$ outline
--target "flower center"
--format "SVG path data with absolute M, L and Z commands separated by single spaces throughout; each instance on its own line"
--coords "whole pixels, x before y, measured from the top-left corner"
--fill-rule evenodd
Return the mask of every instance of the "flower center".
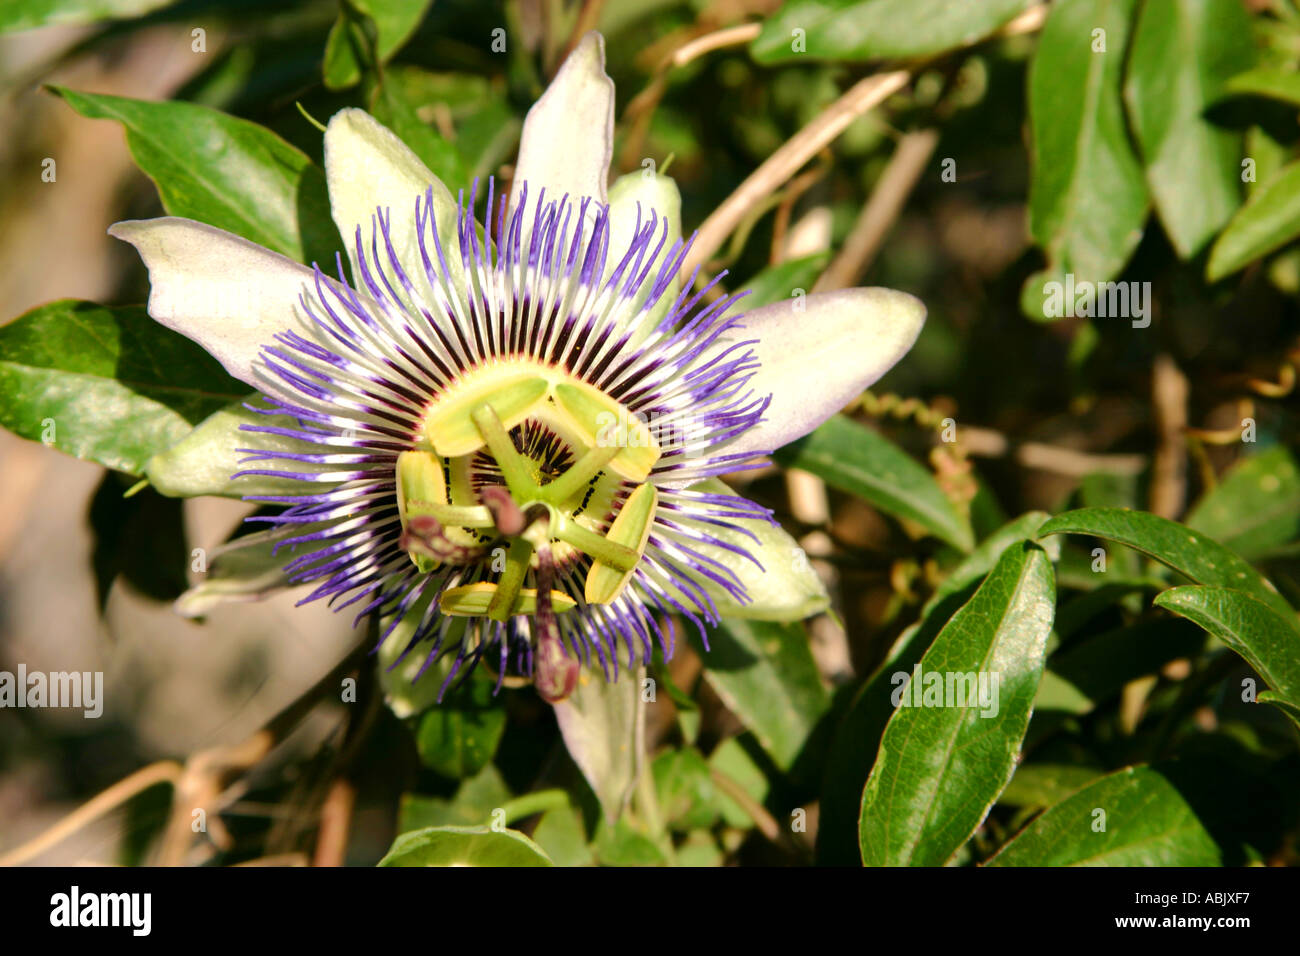
M 625 590 L 645 550 L 658 502 L 656 487 L 644 481 L 662 452 L 647 427 L 616 400 L 558 368 L 527 360 L 510 360 L 474 369 L 446 389 L 426 410 L 416 448 L 398 455 L 397 490 L 403 547 L 419 570 L 428 574 L 445 565 L 478 566 L 496 578 L 448 588 L 438 597 L 442 613 L 457 616 L 484 616 L 501 622 L 520 614 L 532 615 L 541 622 L 578 605 L 575 596 L 553 587 L 560 573 L 583 565 L 582 556 L 589 558 L 582 596 L 587 604 L 609 604 Z

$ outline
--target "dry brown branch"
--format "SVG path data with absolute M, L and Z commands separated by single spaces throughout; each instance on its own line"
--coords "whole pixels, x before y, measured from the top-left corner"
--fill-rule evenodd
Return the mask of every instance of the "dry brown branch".
M 233 772 L 245 770 L 261 761 L 274 745 L 274 737 L 268 730 L 260 730 L 246 740 L 233 746 L 213 748 L 196 753 L 187 760 L 180 778 L 176 781 L 171 812 L 158 855 L 158 864 L 166 866 L 178 866 L 183 864 L 193 842 L 195 811 L 202 810 L 207 835 L 218 848 L 229 849 L 233 841 L 220 819 L 219 812 L 223 807 L 222 793 L 225 788 L 225 780 Z
M 344 864 L 352 813 L 355 805 L 356 795 L 355 787 L 347 780 L 337 779 L 333 783 L 321 808 L 318 838 L 312 863 L 315 867 L 340 867 Z
M 1000 432 L 978 426 L 964 425 L 959 431 L 966 452 L 973 457 L 1000 458 L 1011 454 L 1020 465 L 1072 477 L 1081 477 L 1096 472 L 1120 475 L 1138 475 L 1147 467 L 1147 457 L 1140 454 L 1100 454 L 1038 442 L 1013 442 Z
M 160 783 L 176 784 L 183 774 L 183 768 L 178 762 L 168 760 L 146 766 L 109 787 L 70 813 L 41 834 L 0 857 L 0 867 L 16 866 L 31 860 L 85 826 L 116 808 L 140 793 Z
M 1157 443 L 1153 458 L 1149 508 L 1153 513 L 1172 520 L 1181 514 L 1186 501 L 1188 455 L 1185 435 L 1188 424 L 1189 382 L 1168 354 L 1159 354 L 1154 361 L 1152 371 L 1152 402 L 1157 432 Z
M 696 38 L 677 48 L 668 59 L 668 65 L 677 68 L 687 65 L 704 54 L 731 46 L 746 44 L 757 38 L 761 30 L 761 23 L 748 23 L 718 30 Z
M 682 277 L 688 277 L 693 270 L 710 259 L 745 216 L 747 211 L 771 192 L 781 186 L 821 149 L 838 137 L 854 120 L 905 87 L 919 64 L 914 67 L 875 74 L 858 82 L 764 161 L 705 221 L 682 269 Z M 1008 36 L 1032 32 L 1040 28 L 1046 17 L 1047 5 L 1043 4 L 1030 9 L 1002 28 L 997 35 Z
M 784 184 L 819 151 L 834 140 L 856 119 L 904 87 L 910 79 L 910 73 L 904 69 L 869 76 L 858 82 L 764 161 L 714 212 L 703 224 L 680 272 L 685 281 L 696 267 L 708 261 L 751 209 Z
M 937 130 L 929 129 L 907 133 L 899 141 L 894 154 L 879 178 L 867 202 L 860 212 L 850 233 L 838 254 L 819 278 L 813 288 L 814 292 L 835 290 L 855 286 L 870 266 L 933 154 L 939 138 Z

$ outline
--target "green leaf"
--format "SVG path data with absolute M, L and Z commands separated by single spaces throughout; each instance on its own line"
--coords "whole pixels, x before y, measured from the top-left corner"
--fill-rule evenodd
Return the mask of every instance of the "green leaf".
M 722 799 L 710 775 L 709 765 L 701 754 L 692 746 L 666 750 L 653 761 L 652 768 L 660 807 L 664 820 L 672 829 L 680 831 L 711 827 L 720 817 Z
M 587 841 L 581 811 L 571 806 L 564 806 L 546 812 L 539 821 L 533 833 L 533 839 L 557 866 L 568 867 L 588 866 L 594 862 L 594 853 Z
M 860 848 L 865 865 L 941 865 L 953 856 L 977 828 L 1013 774 L 1039 682 L 1056 600 L 1051 563 L 1045 552 L 1029 542 L 1006 551 L 976 593 L 948 622 L 904 685 L 905 673 L 892 675 L 898 707 L 885 730 L 876 762 L 864 788 L 859 825 Z M 984 680 L 992 695 L 960 704 L 944 694 L 946 683 L 958 690 L 955 674 Z M 924 707 L 911 704 L 919 692 Z
M 1295 726 L 1296 730 L 1300 733 L 1300 707 L 1295 706 L 1271 691 L 1263 691 L 1256 698 L 1258 702 L 1269 703 L 1282 710 Z
M 797 290 L 808 292 L 828 263 L 830 255 L 827 251 L 785 261 L 762 270 L 742 285 L 749 293 L 740 301 L 740 307 L 748 311 L 794 296 Z
M 1146 512 L 1098 508 L 1072 511 L 1055 517 L 1039 529 L 1039 537 L 1062 533 L 1081 534 L 1118 541 L 1146 554 L 1200 584 L 1231 588 L 1245 592 L 1267 605 L 1296 629 L 1295 612 L 1262 576 L 1236 554 L 1207 537 L 1175 522 Z
M 1049 283 L 1064 283 L 1068 273 L 1079 282 L 1107 282 L 1119 273 L 1140 241 L 1147 210 L 1147 194 L 1140 164 L 1129 142 L 1120 94 L 1126 43 L 1135 0 L 1074 0 L 1052 5 L 1034 57 L 1029 80 L 1029 106 L 1032 141 L 1032 170 L 1029 225 L 1032 238 L 1048 257 L 1047 269 L 1028 278 L 1022 293 L 1022 307 L 1029 318 L 1050 320 L 1064 314 L 1047 301 L 1056 291 Z M 1093 52 L 1104 36 L 1105 52 Z
M 1132 39 L 1125 94 L 1133 129 L 1145 161 L 1146 177 L 1159 217 L 1180 258 L 1194 257 L 1230 218 L 1241 202 L 1241 134 L 1212 124 L 1203 114 L 1229 78 L 1250 66 L 1254 60 L 1250 18 L 1240 0 L 1166 0 L 1144 4 Z
M 1294 708 L 1300 707 L 1300 633 L 1293 620 L 1280 617 L 1274 609 L 1240 591 L 1222 587 L 1204 586 L 1186 586 L 1170 589 L 1157 596 L 1154 603 L 1190 619 L 1221 640 L 1244 658 L 1261 676 L 1274 694 Z
M 177 443 L 153 456 L 145 463 L 144 474 L 156 490 L 169 497 L 191 497 L 207 495 L 232 497 L 302 494 L 303 483 L 297 480 L 248 474 L 235 480 L 232 476 L 246 469 L 266 468 L 267 462 L 242 463 L 249 455 L 236 449 L 255 447 L 260 450 L 302 452 L 304 443 L 282 436 L 241 431 L 241 425 L 252 425 L 294 428 L 298 422 L 286 416 L 269 416 L 249 411 L 244 404 L 266 407 L 254 394 L 214 412 Z
M 416 746 L 422 763 L 434 771 L 451 778 L 466 778 L 476 774 L 492 760 L 505 729 L 506 715 L 503 702 L 493 696 L 493 681 L 481 672 L 475 672 L 457 689 L 446 694 L 442 702 L 426 711 L 421 719 L 416 736 Z
M 821 806 L 817 836 L 817 860 L 820 865 L 849 866 L 862 865 L 857 835 L 863 790 L 877 757 L 881 737 L 894 712 L 892 675 L 897 672 L 911 673 L 951 614 L 944 601 L 899 637 L 886 660 L 856 693 L 834 733 L 824 766 Z
M 941 539 L 964 551 L 973 547 L 973 534 L 968 521 L 960 515 L 929 472 L 897 446 L 874 431 L 838 414 L 806 437 L 779 450 L 774 456 L 779 463 L 811 472 L 838 489 L 859 496 L 889 514 L 915 522 Z
M 624 867 L 639 866 L 662 866 L 667 862 L 661 849 L 646 835 L 635 829 L 623 818 L 613 823 L 601 822 L 598 826 L 595 841 L 595 852 L 601 863 L 610 866 Z
M 1300 161 L 1288 165 L 1273 177 L 1253 190 L 1245 204 L 1232 219 L 1212 247 L 1206 270 L 1208 281 L 1216 281 L 1238 270 L 1300 236 Z
M 1219 484 L 1205 495 L 1187 517 L 1185 524 L 1230 548 L 1248 560 L 1254 560 L 1300 536 L 1300 469 L 1293 455 L 1284 447 L 1277 446 L 1242 460 L 1230 469 Z
M 164 207 L 169 214 L 201 221 L 236 234 L 300 262 L 333 263 L 334 253 L 342 247 L 330 215 L 324 173 L 308 157 L 264 127 L 202 106 L 181 102 L 152 102 L 51 87 L 84 117 L 117 120 L 126 128 L 128 145 L 138 166 L 155 182 Z
M 892 674 L 911 671 L 947 621 L 1007 549 L 1032 537 L 1048 516 L 1042 512 L 1028 512 L 993 532 L 949 572 L 922 610 L 920 621 L 902 633 L 887 657 L 854 696 L 833 735 L 822 782 L 822 796 L 817 841 L 817 860 L 822 865 L 858 865 L 861 861 L 856 836 L 863 789 L 877 756 L 880 739 L 894 711 Z
M 109 19 L 126 19 L 137 17 L 172 4 L 177 0 L 8 0 L 0 9 L 0 34 L 57 24 L 64 25 L 87 24 Z
M 999 804 L 1008 806 L 1033 808 L 1050 806 L 1059 802 L 1102 776 L 1104 772 L 1096 768 L 1069 764 L 1022 764 L 1016 770 L 1010 782 L 998 799 Z
M 432 0 L 346 0 L 345 8 L 332 28 L 327 38 L 322 68 L 325 86 L 333 91 L 355 85 L 361 79 L 361 64 L 367 58 L 363 48 L 370 39 L 357 33 L 365 28 L 356 15 L 369 18 L 375 31 L 373 41 L 380 63 L 386 63 L 410 38 L 423 19 Z M 350 13 L 346 6 L 355 7 L 355 13 Z M 363 45 L 360 58 L 357 44 Z
M 152 455 L 180 441 L 198 422 L 247 390 L 232 379 L 198 345 L 157 325 L 141 306 L 107 307 L 70 298 L 39 306 L 0 329 L 0 424 L 16 434 L 113 469 L 139 476 Z
M 438 145 L 429 144 L 426 134 L 418 130 L 413 133 L 396 127 L 410 121 L 384 112 L 388 107 L 377 92 L 372 111 L 404 138 L 429 166 L 454 192 L 459 186 L 487 176 L 512 155 L 519 138 L 522 123 L 512 112 L 502 85 L 492 82 L 486 77 L 462 73 L 441 73 L 407 65 L 393 65 L 384 70 L 382 79 L 385 95 L 398 99 L 414 112 L 416 120 L 426 128 L 437 120 L 434 129 L 441 130 L 444 123 L 450 126 L 459 163 L 454 163 L 445 155 L 449 139 L 439 135 Z
M 986 575 L 1009 547 L 1021 541 L 1035 538 L 1038 529 L 1050 517 L 1046 512 L 1031 511 L 1009 522 L 988 536 L 957 565 L 937 587 L 923 609 L 922 616 L 927 615 L 945 600 L 963 590 Z M 1053 549 L 1048 548 L 1049 557 L 1057 559 Z
M 764 22 L 762 31 L 751 47 L 752 56 L 760 63 L 775 63 L 802 58 L 821 60 L 863 60 L 887 57 L 909 57 L 935 53 L 977 43 L 1028 7 L 1028 0 L 982 0 L 978 3 L 954 2 L 950 0 L 787 0 L 778 12 Z
M 470 181 L 485 178 L 512 155 L 520 139 L 523 122 L 511 109 L 504 97 L 497 97 L 457 125 L 457 146 L 469 170 Z
M 779 769 L 789 770 L 808 741 L 817 722 L 829 707 L 829 698 L 821 682 L 804 627 L 797 623 L 730 620 L 709 632 L 709 649 L 703 656 L 706 679 L 726 705 L 752 733 Z
M 1223 97 L 1241 95 L 1252 95 L 1265 97 L 1294 105 L 1300 106 L 1300 74 L 1294 72 L 1265 68 L 1246 70 L 1228 79 L 1222 90 Z
M 402 795 L 398 805 L 398 833 L 438 826 L 466 826 L 479 825 L 492 820 L 494 810 L 504 809 L 511 799 L 511 794 L 495 765 L 488 764 L 476 775 L 462 782 L 451 799 L 407 793 Z
M 466 866 L 543 867 L 553 865 L 545 853 L 528 837 L 514 830 L 494 830 L 488 826 L 468 827 L 443 826 L 426 828 L 401 834 L 397 837 L 387 854 L 379 861 L 378 866 Z
M 427 659 L 431 644 L 427 642 L 405 653 L 417 625 L 427 609 L 431 595 L 427 594 L 415 602 L 379 646 L 376 656 L 380 685 L 384 692 L 386 704 L 395 716 L 402 719 L 412 717 L 435 706 L 454 657 L 445 655 L 430 664 Z M 456 647 L 463 637 L 467 619 L 461 618 L 453 622 L 444 640 L 443 647 Z M 380 634 L 388 627 L 392 617 L 384 617 L 380 623 Z
M 374 90 L 369 111 L 408 145 L 434 174 L 454 191 L 469 181 L 469 174 L 456 146 L 443 137 L 421 117 L 414 102 L 408 97 L 405 86 L 390 74 L 385 75 L 383 83 Z
M 1189 804 L 1164 775 L 1148 766 L 1129 767 L 1099 780 L 1045 811 L 987 862 L 989 866 L 1213 866 L 1221 864 L 1221 853 Z
M 711 770 L 726 776 L 758 806 L 762 806 L 767 799 L 771 786 L 763 771 L 738 738 L 730 737 L 717 746 L 708 760 Z M 719 808 L 723 820 L 728 826 L 743 829 L 751 829 L 756 822 L 733 797 L 720 789 L 717 795 Z
M 554 705 L 555 714 L 566 748 L 596 795 L 607 821 L 612 822 L 619 818 L 627 804 L 640 773 L 644 748 L 644 704 L 642 700 L 642 683 L 645 678 L 644 668 L 621 672 L 617 681 L 607 681 L 598 669 L 593 671 L 584 668 L 580 674 L 578 686 L 570 697 Z
M 709 533 L 741 549 L 753 557 L 752 561 L 724 548 L 700 542 L 690 543 L 693 549 L 729 568 L 745 587 L 750 602 L 742 605 L 728 592 L 710 579 L 700 582 L 722 616 L 759 619 L 769 621 L 797 621 L 822 612 L 829 606 L 829 598 L 824 585 L 813 569 L 805 553 L 792 536 L 780 526 L 765 521 L 732 517 L 729 522 L 745 530 L 748 534 L 716 526 L 709 527 Z M 691 489 L 712 494 L 735 495 L 734 491 L 719 479 L 713 478 L 692 485 Z

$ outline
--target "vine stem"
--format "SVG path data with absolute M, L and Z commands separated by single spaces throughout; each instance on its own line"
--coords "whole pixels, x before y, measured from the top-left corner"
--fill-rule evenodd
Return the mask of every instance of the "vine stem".
M 780 147 L 751 174 L 704 222 L 679 274 L 683 281 L 688 280 L 695 268 L 709 261 L 750 210 L 762 202 L 767 195 L 784 184 L 810 159 L 845 131 L 853 121 L 904 88 L 910 81 L 915 72 L 931 61 L 930 57 L 896 70 L 874 74 L 859 81 Z M 1047 4 L 1040 4 L 1031 8 L 1004 26 L 996 35 L 1003 37 L 1035 32 L 1046 20 Z
M 146 790 L 163 783 L 175 786 L 184 772 L 182 765 L 174 760 L 165 760 L 144 767 L 112 785 L 70 813 L 44 832 L 0 857 L 0 867 L 16 866 L 28 861 L 60 842 L 75 832 Z

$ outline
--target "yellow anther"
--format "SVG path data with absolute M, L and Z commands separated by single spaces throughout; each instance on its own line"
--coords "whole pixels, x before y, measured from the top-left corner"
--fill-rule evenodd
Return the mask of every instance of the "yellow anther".
M 618 451 L 608 463 L 608 469 L 630 481 L 643 482 L 661 455 L 660 447 L 646 423 L 619 403 L 592 386 L 581 383 L 561 383 L 554 386 L 553 392 L 557 404 L 578 430 L 587 436 L 591 447 L 618 446 Z
M 608 541 L 632 550 L 639 556 L 643 555 L 647 544 L 658 504 L 657 489 L 652 485 L 646 484 L 638 487 L 629 497 L 615 518 L 606 536 Z M 587 576 L 585 586 L 585 601 L 595 604 L 609 604 L 618 597 L 631 579 L 635 566 L 623 571 L 598 561 L 594 562 Z
M 451 588 L 443 592 L 439 599 L 439 605 L 442 612 L 452 616 L 486 616 L 490 604 L 497 591 L 497 585 L 490 582 L 479 583 Z M 537 610 L 537 589 L 522 588 L 512 608 L 512 615 L 531 614 Z M 551 590 L 550 594 L 553 608 L 556 613 L 571 610 L 577 603 L 569 596 L 559 591 Z
M 502 364 L 477 370 L 455 384 L 431 406 L 423 425 L 424 432 L 437 454 L 448 457 L 456 457 L 474 453 L 486 443 L 472 417 L 474 410 L 487 405 L 494 410 L 507 430 L 524 421 L 538 404 L 545 404 L 550 382 L 533 369 Z

